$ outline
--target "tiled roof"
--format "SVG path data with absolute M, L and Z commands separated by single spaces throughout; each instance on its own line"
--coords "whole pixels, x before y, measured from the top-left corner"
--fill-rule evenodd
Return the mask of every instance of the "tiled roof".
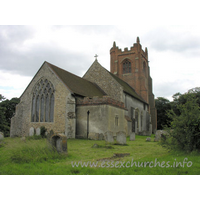
M 87 80 L 73 74 L 60 68 L 45 61 L 45 62 L 57 75 L 62 81 L 70 90 L 72 92 L 79 95 L 87 97 L 92 97 L 97 96 L 101 97 L 105 95 L 106 95 L 106 93 L 94 83 L 91 82 Z
M 133 88 L 127 83 L 115 75 L 110 72 L 109 72 L 112 77 L 123 87 L 124 92 L 128 93 L 129 94 L 139 100 L 146 103 L 146 102 L 142 97 L 138 95 L 134 89 L 135 88 Z

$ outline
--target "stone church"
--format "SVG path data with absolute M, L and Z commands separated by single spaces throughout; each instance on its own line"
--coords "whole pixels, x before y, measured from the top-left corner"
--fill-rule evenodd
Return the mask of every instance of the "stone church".
M 156 131 L 157 124 L 155 103 L 152 91 L 152 80 L 150 76 L 150 69 L 148 65 L 148 52 L 146 47 L 144 52 L 138 38 L 129 51 L 127 47 L 123 51 L 117 47 L 115 41 L 110 51 L 110 72 L 102 66 L 96 59 L 82 78 L 45 61 L 33 78 L 23 93 L 20 98 L 20 102 L 16 107 L 16 111 L 14 116 L 11 120 L 11 124 L 10 137 L 16 136 L 29 135 L 30 129 L 35 130 L 43 125 L 49 133 L 51 129 L 56 133 L 63 133 L 69 138 L 86 138 L 97 133 L 104 133 L 112 130 L 114 137 L 118 131 L 124 131 L 127 136 L 133 133 L 143 135 L 151 135 L 151 133 Z

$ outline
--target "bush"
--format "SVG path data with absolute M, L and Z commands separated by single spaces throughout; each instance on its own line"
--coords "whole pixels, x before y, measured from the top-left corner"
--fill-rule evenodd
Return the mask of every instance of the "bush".
M 190 152 L 194 150 L 200 150 L 200 109 L 197 100 L 194 96 L 188 95 L 189 96 L 185 96 L 186 100 L 186 102 L 187 103 L 178 105 L 178 108 L 180 112 L 180 115 L 176 115 L 173 110 L 172 110 L 168 112 L 168 116 L 172 119 L 171 126 L 171 131 L 167 130 L 170 132 L 170 136 L 166 138 L 167 139 L 161 141 L 163 145 L 172 148 L 177 148 L 185 151 Z
M 46 138 L 46 135 L 45 134 L 47 130 L 44 126 L 41 126 L 41 134 L 42 138 Z

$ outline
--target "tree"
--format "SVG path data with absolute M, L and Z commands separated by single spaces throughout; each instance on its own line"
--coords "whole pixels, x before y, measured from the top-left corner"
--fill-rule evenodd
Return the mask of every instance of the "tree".
M 15 108 L 16 106 L 19 102 L 19 98 L 11 98 L 13 99 L 9 100 L 8 99 L 2 102 L 1 101 L 1 106 L 5 108 L 5 113 L 4 113 L 6 120 L 6 121 L 9 125 L 11 123 L 11 119 L 13 116 L 15 112 Z
M 179 93 L 175 93 L 172 97 L 173 97 L 173 101 L 171 103 L 171 107 L 176 114 L 179 115 L 180 115 L 180 113 L 178 107 L 178 106 L 181 102 L 180 103 L 180 98 L 182 95 L 182 94 L 178 92 Z
M 3 101 L 1 102 L 0 103 L 0 131 L 4 132 L 5 137 L 6 136 L 9 136 L 10 128 L 11 119 L 13 116 L 15 112 L 15 108 L 16 106 L 19 102 L 19 98 L 12 98 L 11 100 L 5 99 L 7 100 L 3 100 L 4 99 L 6 98 L 2 98 Z M 1 97 L 3 97 L 2 94 Z
M 6 99 L 5 98 L 5 97 L 0 94 L 0 102 Z
M 157 97 L 159 98 L 155 99 L 155 104 L 157 111 L 157 129 L 163 129 L 163 126 L 169 126 L 170 122 L 170 118 L 167 115 L 167 110 L 168 112 L 171 108 L 170 101 L 167 99 L 163 97 Z
M 179 110 L 180 114 L 181 115 L 177 115 L 172 109 L 168 113 L 168 117 L 172 119 L 171 125 L 171 129 L 169 138 L 165 141 L 161 141 L 165 146 L 166 144 L 172 148 L 177 148 L 185 151 L 190 152 L 194 150 L 200 150 L 200 109 L 199 105 L 197 101 L 198 99 L 195 94 L 191 95 L 191 94 L 187 95 L 187 94 L 183 96 L 182 95 L 182 100 L 184 100 L 185 104 L 178 104 L 177 109 Z

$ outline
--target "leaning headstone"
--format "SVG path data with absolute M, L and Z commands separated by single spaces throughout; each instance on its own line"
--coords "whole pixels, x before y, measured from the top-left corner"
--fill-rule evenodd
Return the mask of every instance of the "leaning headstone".
M 126 133 L 122 131 L 120 131 L 116 133 L 116 140 L 118 144 L 122 144 L 122 145 L 126 144 Z
M 0 134 L 0 142 L 4 140 L 4 135 L 1 131 Z
M 135 134 L 136 133 L 132 132 L 130 134 L 130 141 L 135 141 Z
M 151 140 L 150 136 L 149 138 L 148 136 L 146 139 L 147 142 L 150 142 Z
M 41 128 L 39 126 L 36 130 L 36 135 L 41 135 Z
M 56 134 L 52 136 L 50 142 L 51 144 L 53 149 L 57 150 L 57 152 L 62 153 L 64 152 L 67 153 L 67 139 L 66 135 L 62 134 Z
M 33 136 L 34 134 L 34 128 L 32 126 L 29 130 L 29 136 Z
M 113 144 L 114 143 L 113 132 L 109 131 L 108 130 L 105 134 L 105 139 L 106 143 L 110 143 Z

